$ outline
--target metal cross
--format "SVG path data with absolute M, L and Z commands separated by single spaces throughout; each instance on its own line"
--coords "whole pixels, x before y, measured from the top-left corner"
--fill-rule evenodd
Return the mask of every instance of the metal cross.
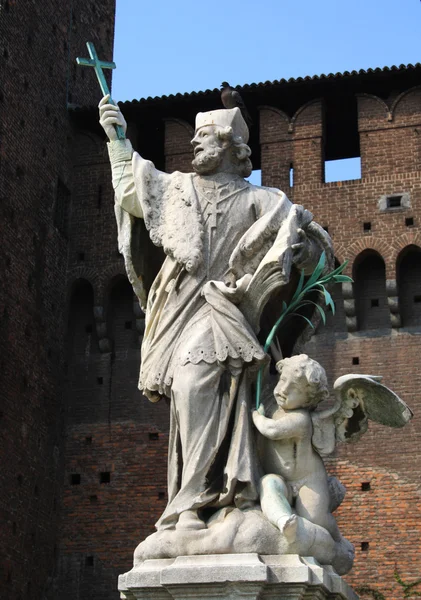
M 103 71 L 103 69 L 112 69 L 116 68 L 116 64 L 113 62 L 108 62 L 99 60 L 93 43 L 89 42 L 86 43 L 90 57 L 90 59 L 82 58 L 76 58 L 77 65 L 93 67 L 95 71 L 103 96 L 110 95 L 109 102 L 110 104 L 117 105 L 112 99 L 110 93 Z M 115 125 L 116 128 L 118 139 L 123 140 L 125 139 L 125 135 L 121 126 Z

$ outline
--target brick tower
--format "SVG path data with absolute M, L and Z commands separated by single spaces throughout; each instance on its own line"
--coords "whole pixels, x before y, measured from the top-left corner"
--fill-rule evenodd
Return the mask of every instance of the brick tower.
M 0 489 L 1 505 L 0 552 L 0 598 L 56 598 L 53 582 L 56 575 L 59 556 L 57 532 L 63 476 L 65 406 L 63 400 L 65 367 L 64 340 L 66 333 L 66 272 L 69 247 L 70 201 L 73 175 L 72 152 L 74 133 L 68 105 L 95 105 L 100 96 L 96 81 L 75 67 L 75 56 L 86 54 L 85 41 L 92 40 L 104 59 L 112 59 L 115 0 L 21 2 L 2 0 L 0 4 L 0 227 L 1 234 L 0 267 L 0 397 Z

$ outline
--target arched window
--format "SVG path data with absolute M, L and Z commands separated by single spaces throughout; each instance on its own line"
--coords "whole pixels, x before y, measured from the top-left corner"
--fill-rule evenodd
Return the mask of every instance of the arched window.
M 372 330 L 390 328 L 390 313 L 387 301 L 385 265 L 383 258 L 373 250 L 366 250 L 359 255 L 354 264 L 354 293 L 356 308 L 357 321 L 359 330 Z
M 399 300 L 399 305 L 402 325 L 403 327 L 416 326 L 421 326 L 421 248 L 414 245 L 410 245 L 403 250 L 400 254 L 397 261 L 397 276 Z
M 134 296 L 131 285 L 125 277 L 119 276 L 111 283 L 108 303 L 107 316 L 109 335 L 112 341 L 113 352 L 110 368 L 109 419 L 113 422 L 128 419 L 142 421 L 144 413 L 148 408 L 147 399 L 142 400 L 137 385 L 139 376 L 140 354 L 139 333 L 136 328 L 136 320 L 133 308 Z
M 66 388 L 67 413 L 70 423 L 79 423 L 88 422 L 97 419 L 101 408 L 105 404 L 102 400 L 101 392 L 105 388 L 103 371 L 101 367 L 101 356 L 99 349 L 94 319 L 93 306 L 94 298 L 92 286 L 85 280 L 78 280 L 74 286 L 72 291 L 69 308 L 67 343 L 67 359 L 68 367 L 67 372 L 68 382 Z
M 135 316 L 133 310 L 133 304 L 134 296 L 132 288 L 127 278 L 120 276 L 112 284 L 110 292 L 108 307 L 108 315 L 109 333 L 112 340 L 114 353 L 121 351 L 125 352 L 127 349 L 138 347 L 138 334 L 136 330 L 136 325 Z
M 93 290 L 91 284 L 84 279 L 80 279 L 74 284 L 70 300 L 69 308 L 68 329 L 68 357 L 72 362 L 74 357 L 86 357 L 93 353 L 98 352 L 98 346 L 95 327 L 93 308 Z

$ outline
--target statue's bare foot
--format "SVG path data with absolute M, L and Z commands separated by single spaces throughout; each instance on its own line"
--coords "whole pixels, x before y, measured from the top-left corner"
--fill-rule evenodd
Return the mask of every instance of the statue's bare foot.
M 196 530 L 205 529 L 206 527 L 205 523 L 199 518 L 197 512 L 193 510 L 188 510 L 181 513 L 176 527 L 177 530 Z
M 277 525 L 279 529 L 283 534 L 290 544 L 295 541 L 296 537 L 298 522 L 297 515 L 293 514 L 282 518 L 278 520 Z

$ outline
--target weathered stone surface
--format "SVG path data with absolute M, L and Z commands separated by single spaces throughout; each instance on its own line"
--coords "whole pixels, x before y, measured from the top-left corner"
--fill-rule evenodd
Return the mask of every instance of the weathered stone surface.
M 297 555 L 282 556 L 250 554 L 182 556 L 175 559 L 163 560 L 149 560 L 119 578 L 119 589 L 124 599 L 131 600 L 186 598 L 197 599 L 201 598 L 216 599 L 273 598 L 334 600 L 357 600 L 357 596 L 341 577 L 330 568 L 322 568 L 313 558 L 301 558 Z

